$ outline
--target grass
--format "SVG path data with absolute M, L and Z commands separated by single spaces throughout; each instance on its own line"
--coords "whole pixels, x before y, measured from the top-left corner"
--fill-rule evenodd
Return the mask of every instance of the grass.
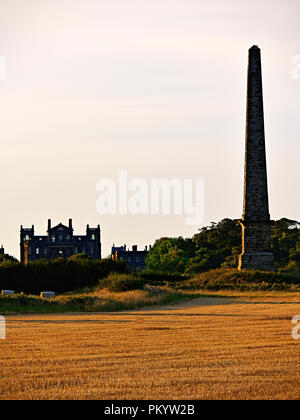
M 20 294 L 5 296 L 0 296 L 0 311 L 1 315 L 19 313 L 27 314 L 34 313 L 54 313 L 77 312 L 92 312 L 115 311 L 120 311 L 139 308 L 147 306 L 159 305 L 169 303 L 175 303 L 185 299 L 193 297 L 186 293 L 172 290 L 166 287 L 157 287 L 158 293 L 154 294 L 150 291 L 146 290 L 136 290 L 121 292 L 110 292 L 106 289 L 74 292 L 62 295 L 49 299 L 41 299 L 40 297 Z
M 204 289 L 190 290 L 184 289 L 180 291 L 187 297 L 200 297 L 221 298 L 219 297 L 236 299 L 245 297 L 248 299 L 257 298 L 264 299 L 268 299 L 273 297 L 280 298 L 300 298 L 300 290 L 297 289 L 295 290 L 292 289 L 283 291 L 267 290 L 268 291 L 258 290 L 254 291 L 236 290 L 210 290 Z
M 174 303 L 204 295 L 209 296 L 237 297 L 242 296 L 266 296 L 266 292 L 269 296 L 279 296 L 286 293 L 296 296 L 300 293 L 300 277 L 290 274 L 256 271 L 240 271 L 233 269 L 220 268 L 199 274 L 190 279 L 172 281 L 166 281 L 163 286 L 162 277 L 149 274 L 147 279 L 131 274 L 112 273 L 107 277 L 99 281 L 97 286 L 62 294 L 54 298 L 47 300 L 34 296 L 20 294 L 16 295 L 0 296 L 0 310 L 1 314 L 16 313 L 51 313 L 121 311 L 168 303 Z M 146 282 L 151 282 L 152 276 L 152 286 Z
M 1 353 L 0 374 L 0 399 L 89 399 L 176 399 L 300 399 L 299 341 L 293 340 L 291 336 L 293 315 L 300 314 L 300 298 L 287 293 L 267 294 L 263 299 L 254 296 L 250 299 L 242 292 L 232 297 L 219 297 L 217 292 L 214 299 L 206 297 L 183 302 L 176 306 L 172 305 L 121 312 L 92 314 L 7 315 L 7 340 L 0 340 Z
M 253 270 L 241 271 L 236 269 L 224 268 L 219 268 L 198 274 L 191 278 L 177 283 L 173 286 L 177 289 L 192 290 L 200 290 L 198 289 L 217 291 L 245 291 L 249 292 L 264 291 L 290 291 L 295 292 L 300 291 L 300 278 L 298 274 L 273 272 Z

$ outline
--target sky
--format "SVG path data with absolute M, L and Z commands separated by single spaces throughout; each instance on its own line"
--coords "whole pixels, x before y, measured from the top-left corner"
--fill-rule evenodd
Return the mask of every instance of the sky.
M 299 121 L 300 99 L 300 0 L 209 0 L 0 0 L 0 136 L 1 148 L 0 161 L 1 175 L 0 242 L 7 252 L 19 258 L 19 227 L 35 225 L 36 234 L 45 234 L 49 217 L 53 225 L 73 219 L 75 234 L 84 234 L 87 223 L 91 226 L 101 225 L 104 257 L 108 255 L 112 244 L 144 247 L 165 236 L 191 237 L 201 227 L 226 217 L 240 218 L 242 214 L 247 70 L 248 49 L 255 44 L 261 48 L 262 60 L 270 214 L 273 219 L 284 217 L 300 220 L 300 201 L 298 181 L 300 177 L 300 125 Z M 204 217 L 201 225 L 187 226 L 185 215 L 136 215 L 128 214 L 100 215 L 95 207 L 100 194 L 96 189 L 97 182 L 103 178 L 117 180 L 119 171 L 126 171 L 130 179 L 140 178 L 149 183 L 154 178 L 204 180 Z

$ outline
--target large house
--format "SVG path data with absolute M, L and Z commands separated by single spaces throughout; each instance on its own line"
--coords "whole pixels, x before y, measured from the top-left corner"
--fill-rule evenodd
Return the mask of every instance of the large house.
M 148 252 L 147 245 L 144 250 L 138 250 L 136 245 L 132 246 L 132 250 L 127 249 L 126 245 L 118 247 L 116 247 L 113 245 L 111 253 L 111 259 L 118 261 L 124 261 L 128 266 L 130 270 L 141 270 L 145 269 L 145 262 Z
M 20 236 L 20 256 L 21 262 L 27 264 L 28 262 L 43 258 L 48 260 L 63 257 L 67 258 L 75 254 L 84 253 L 95 259 L 100 259 L 101 255 L 100 224 L 95 228 L 90 228 L 88 224 L 86 230 L 86 235 L 73 235 L 72 219 L 69 219 L 69 225 L 67 226 L 60 223 L 57 226 L 51 227 L 51 221 L 49 218 L 48 225 L 47 235 L 39 236 L 35 235 L 34 226 L 30 228 L 24 228 L 21 225 Z

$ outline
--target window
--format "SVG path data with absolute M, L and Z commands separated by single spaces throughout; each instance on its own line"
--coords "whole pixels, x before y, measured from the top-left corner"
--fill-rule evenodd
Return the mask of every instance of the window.
M 91 235 L 91 240 L 96 240 L 96 235 L 94 234 Z
M 63 240 L 63 236 L 61 235 L 59 235 L 59 240 L 62 241 Z
M 44 248 L 43 251 L 44 255 L 47 255 L 47 248 Z
M 39 255 L 40 251 L 40 249 L 38 248 L 36 248 L 36 255 Z
M 30 246 L 28 248 L 28 254 L 30 255 L 32 252 L 32 250 Z
M 78 248 L 76 246 L 74 249 L 74 253 L 77 254 L 78 254 Z
M 55 236 L 54 236 L 50 239 L 52 239 L 52 243 L 55 243 Z
M 70 240 L 70 235 L 66 235 L 66 240 Z
M 24 238 L 24 241 L 29 241 L 30 239 L 30 237 L 27 233 Z
M 63 255 L 63 251 L 61 250 L 59 250 L 59 255 L 63 256 L 61 255 Z

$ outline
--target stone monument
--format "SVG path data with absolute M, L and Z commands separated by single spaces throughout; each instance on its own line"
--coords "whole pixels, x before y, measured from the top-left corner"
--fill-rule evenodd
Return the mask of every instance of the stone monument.
M 271 250 L 271 232 L 273 223 L 270 219 L 268 197 L 265 142 L 264 125 L 263 95 L 262 88 L 261 59 L 260 50 L 256 45 L 249 49 L 248 74 L 247 101 L 246 132 L 245 163 L 244 186 L 244 192 L 243 215 L 240 223 L 242 227 L 242 253 L 239 257 L 239 263 L 238 267 L 240 270 L 244 269 L 275 270 L 274 260 L 274 256 Z

